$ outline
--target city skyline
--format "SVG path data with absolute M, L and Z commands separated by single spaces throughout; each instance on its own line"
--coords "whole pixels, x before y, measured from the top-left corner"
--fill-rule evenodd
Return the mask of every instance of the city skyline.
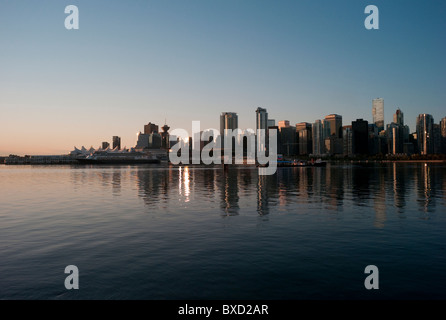
M 0 108 L 4 122 L 0 128 L 0 155 L 17 154 L 61 154 L 69 152 L 75 146 L 97 146 L 115 136 L 121 137 L 121 145 L 129 147 L 136 145 L 136 134 L 147 120 L 190 131 L 191 121 L 200 120 L 203 128 L 218 128 L 218 115 L 226 110 L 238 113 L 239 128 L 255 128 L 254 110 L 260 107 L 267 109 L 269 117 L 279 121 L 288 120 L 292 125 L 303 122 L 312 123 L 331 114 L 341 114 L 344 125 L 361 118 L 372 124 L 372 99 L 380 97 L 385 100 L 384 117 L 385 125 L 391 123 L 395 111 L 400 108 L 411 133 L 415 131 L 416 120 L 419 114 L 431 114 L 436 125 L 444 118 L 446 95 L 444 82 L 446 46 L 444 42 L 446 5 L 440 1 L 424 2 L 374 1 L 380 12 L 380 30 L 365 30 L 364 25 L 366 1 L 350 2 L 243 1 L 237 2 L 230 0 L 209 2 L 188 0 L 165 3 L 160 1 L 124 3 L 73 1 L 80 11 L 80 30 L 65 30 L 64 25 L 66 3 L 51 1 L 36 5 L 31 2 L 2 2 L 0 13 L 0 40 L 4 51 L 0 59 L 3 72 L 0 76 Z

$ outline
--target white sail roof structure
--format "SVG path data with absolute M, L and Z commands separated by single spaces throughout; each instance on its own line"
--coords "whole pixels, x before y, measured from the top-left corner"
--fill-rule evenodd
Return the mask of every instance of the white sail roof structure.
M 81 151 L 75 146 L 74 145 L 74 150 L 70 152 L 70 155 L 76 155 L 81 154 Z

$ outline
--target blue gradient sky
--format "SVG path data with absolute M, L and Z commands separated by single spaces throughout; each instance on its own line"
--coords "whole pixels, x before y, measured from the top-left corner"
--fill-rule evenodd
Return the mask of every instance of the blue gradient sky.
M 238 112 L 240 128 L 255 128 L 255 109 L 260 106 L 268 109 L 269 117 L 277 120 L 290 120 L 291 124 L 304 121 L 313 122 L 331 113 L 342 114 L 344 126 L 357 118 L 372 120 L 371 110 L 372 98 L 383 97 L 385 102 L 385 122 L 389 124 L 397 107 L 401 108 L 411 131 L 415 130 L 415 118 L 420 113 L 432 113 L 437 124 L 446 114 L 446 1 L 387 1 L 270 0 L 237 0 L 73 1 L 0 1 L 0 154 L 59 154 L 72 150 L 74 146 L 98 147 L 102 141 L 110 141 L 113 135 L 122 136 L 122 146 L 134 146 L 137 134 L 149 120 L 163 126 L 165 119 L 170 127 L 191 130 L 192 120 L 200 120 L 203 128 L 218 128 L 220 112 Z M 364 8 L 369 4 L 377 5 L 380 11 L 380 30 L 364 29 Z M 65 5 L 77 4 L 80 14 L 80 30 L 65 30 Z

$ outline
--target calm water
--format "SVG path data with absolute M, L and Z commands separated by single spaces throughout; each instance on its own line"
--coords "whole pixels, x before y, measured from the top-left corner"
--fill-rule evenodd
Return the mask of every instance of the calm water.
M 258 176 L 256 169 L 231 169 L 225 174 L 221 169 L 205 168 L 170 168 L 150 166 L 91 167 L 47 166 L 0 166 L 0 299 L 446 299 L 446 166 L 435 164 L 386 164 L 365 166 L 335 165 L 324 168 L 280 168 L 274 176 Z M 65 290 L 66 265 L 77 265 L 80 273 L 80 290 Z M 379 268 L 379 290 L 366 290 L 364 268 L 371 263 Z

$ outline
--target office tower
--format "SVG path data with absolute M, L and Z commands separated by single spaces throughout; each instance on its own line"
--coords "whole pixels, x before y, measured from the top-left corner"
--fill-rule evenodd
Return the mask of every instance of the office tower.
M 311 154 L 313 150 L 312 149 L 313 145 L 312 144 L 312 125 L 306 122 L 302 122 L 297 124 L 296 125 L 297 139 L 298 145 L 298 149 L 297 151 L 299 155 L 307 155 Z
M 376 126 L 377 126 L 379 131 L 384 130 L 384 100 L 381 98 L 377 98 L 372 100 L 372 109 L 373 121 Z
M 150 122 L 146 125 L 144 125 L 144 134 L 158 133 L 159 132 L 159 128 L 158 125 L 154 124 Z
M 279 121 L 278 124 L 279 129 L 283 128 L 291 126 L 290 125 L 290 124 L 288 120 L 281 120 L 283 121 Z
M 151 149 L 160 149 L 162 144 L 162 139 L 161 135 L 157 132 L 152 132 L 154 133 L 148 134 L 148 148 Z
M 416 121 L 416 128 L 417 138 L 418 150 L 420 154 L 424 155 L 433 153 L 433 119 L 432 115 L 428 114 L 419 114 Z
M 325 148 L 327 153 L 331 155 L 339 154 L 343 154 L 342 127 L 342 116 L 335 114 L 330 114 L 324 118 L 324 123 L 326 127 Z
M 116 147 L 119 151 L 121 148 L 121 138 L 118 136 L 113 136 L 112 140 L 112 144 L 114 150 Z
M 441 141 L 442 149 L 441 147 L 442 153 L 446 154 L 446 117 L 444 117 L 440 122 L 440 127 Z
M 327 153 L 326 144 L 326 139 L 328 139 L 330 135 L 331 129 L 330 122 L 324 120 L 320 120 L 318 119 L 312 126 L 313 153 L 313 154 L 318 155 L 322 155 Z
M 396 112 L 393 117 L 393 122 L 398 125 L 404 125 L 404 116 L 402 111 L 398 108 L 396 111 Z
M 262 144 L 262 141 L 258 138 L 260 137 L 256 136 L 256 146 L 257 151 L 264 151 L 268 150 L 268 114 L 266 109 L 259 107 L 256 110 L 256 134 L 257 136 L 258 130 L 265 130 L 264 134 L 265 140 Z
M 136 149 L 143 149 L 148 148 L 148 144 L 149 134 L 144 134 L 140 132 L 137 135 L 137 142 L 135 148 Z
M 268 119 L 268 128 L 271 127 L 275 127 L 275 119 Z
M 387 125 L 386 130 L 387 141 L 388 149 L 388 153 L 391 154 L 398 154 L 403 152 L 403 143 L 404 145 L 403 133 L 404 127 L 394 122 L 391 122 L 393 123 Z
M 409 127 L 404 125 L 404 116 L 402 111 L 398 108 L 393 116 L 393 122 L 387 125 L 386 128 L 387 141 L 388 149 L 388 153 L 395 154 L 404 153 L 404 143 L 407 143 L 409 139 Z
M 221 144 L 222 150 L 224 147 L 224 141 L 225 129 L 232 130 L 234 130 L 238 128 L 238 117 L 237 113 L 231 112 L 223 112 L 220 116 L 220 128 Z M 235 138 L 233 138 L 232 149 L 235 150 Z
M 297 146 L 296 137 L 297 135 L 295 127 L 290 127 L 288 121 L 288 126 L 284 126 L 280 127 L 281 147 L 282 153 L 286 155 L 286 156 L 295 155 L 297 154 Z M 279 123 L 280 124 L 281 120 Z
M 267 129 L 268 127 L 268 114 L 266 109 L 260 107 L 256 109 L 256 130 L 261 129 Z
M 434 122 L 433 129 L 433 153 L 437 154 L 441 153 L 441 129 L 440 124 L 435 124 Z
M 353 155 L 352 138 L 352 126 L 350 125 L 349 125 L 341 127 L 343 128 L 343 155 L 349 157 Z
M 102 142 L 102 149 L 104 149 L 104 150 L 108 148 L 110 146 L 109 142 Z
M 357 119 L 356 121 L 352 121 L 352 151 L 354 155 L 368 154 L 368 121 L 366 121 L 362 119 Z
M 338 138 L 342 138 L 342 116 L 340 115 L 335 114 L 331 114 L 327 116 L 324 118 L 325 122 L 329 123 L 330 131 L 330 136 L 334 136 Z
M 325 153 L 325 151 L 324 140 L 325 140 L 323 128 L 323 123 L 322 121 L 318 119 L 312 124 L 312 128 L 313 154 L 316 155 L 320 155 Z
M 220 117 L 220 133 L 223 138 L 224 134 L 224 129 L 229 129 L 233 130 L 238 128 L 238 117 L 237 113 L 231 112 L 223 112 Z

